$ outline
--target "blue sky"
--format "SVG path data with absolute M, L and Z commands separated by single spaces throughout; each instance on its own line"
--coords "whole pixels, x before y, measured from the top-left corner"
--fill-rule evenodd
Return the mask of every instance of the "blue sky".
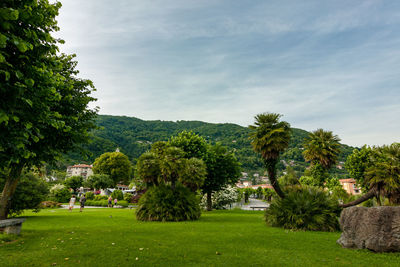
M 332 131 L 340 137 L 343 143 L 356 146 L 389 144 L 400 140 L 400 1 L 310 1 L 263 1 L 173 0 L 169 1 L 95 0 L 64 0 L 58 19 L 61 30 L 56 34 L 67 42 L 60 49 L 67 53 L 76 53 L 81 77 L 92 79 L 98 91 L 95 94 L 101 114 L 132 116 L 147 120 L 197 120 L 222 123 L 227 122 L 248 126 L 254 122 L 253 118 L 257 113 L 268 112 L 280 113 L 292 126 L 310 131 L 321 128 Z

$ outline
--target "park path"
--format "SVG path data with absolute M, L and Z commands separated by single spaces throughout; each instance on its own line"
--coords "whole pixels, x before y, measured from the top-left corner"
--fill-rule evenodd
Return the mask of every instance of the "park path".
M 261 207 L 269 207 L 269 203 L 267 203 L 261 200 L 252 198 L 249 198 L 249 202 L 241 206 L 241 209 L 246 210 L 253 210 L 253 209 L 249 207 L 253 207 L 256 206 Z

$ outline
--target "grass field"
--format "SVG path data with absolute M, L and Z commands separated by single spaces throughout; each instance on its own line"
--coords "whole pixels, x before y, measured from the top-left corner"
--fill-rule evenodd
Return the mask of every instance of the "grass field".
M 199 221 L 174 223 L 144 222 L 136 221 L 133 210 L 125 209 L 86 209 L 82 214 L 75 210 L 71 213 L 62 209 L 43 210 L 38 214 L 27 212 L 23 215 L 28 219 L 23 225 L 22 233 L 16 242 L 0 242 L 0 266 L 151 266 L 322 266 L 400 266 L 400 253 L 375 254 L 368 251 L 359 251 L 344 249 L 335 244 L 341 233 L 307 232 L 293 232 L 266 226 L 263 221 L 263 211 L 216 211 L 204 213 Z

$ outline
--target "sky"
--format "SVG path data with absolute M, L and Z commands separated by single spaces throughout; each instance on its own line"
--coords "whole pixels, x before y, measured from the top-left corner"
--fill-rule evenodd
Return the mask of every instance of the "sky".
M 267 112 L 281 113 L 283 119 L 293 127 L 311 131 L 320 128 L 331 131 L 342 139 L 342 143 L 354 146 L 391 144 L 400 140 L 400 1 L 335 0 L 329 1 L 311 0 L 305 1 L 211 0 L 173 0 L 169 1 L 117 0 L 61 0 L 62 6 L 58 19 L 60 30 L 54 35 L 67 41 L 60 47 L 62 52 L 76 54 L 81 78 L 91 79 L 98 90 L 94 93 L 101 114 L 130 116 L 146 120 L 195 120 L 216 123 L 233 123 L 245 126 L 253 124 L 255 114 Z

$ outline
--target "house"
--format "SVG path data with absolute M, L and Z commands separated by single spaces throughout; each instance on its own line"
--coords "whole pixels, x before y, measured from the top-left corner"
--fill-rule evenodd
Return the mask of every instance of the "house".
M 355 179 L 351 178 L 347 179 L 339 179 L 339 181 L 345 191 L 349 194 L 353 195 L 357 195 L 361 194 L 361 190 L 360 188 L 357 184 Z
M 67 169 L 67 177 L 76 176 L 82 176 L 85 181 L 89 176 L 93 175 L 92 166 L 93 165 L 79 164 L 78 165 L 68 166 Z
M 272 185 L 268 184 L 261 184 L 257 185 L 248 186 L 251 187 L 253 189 L 258 189 L 256 188 L 261 187 L 263 189 L 267 188 L 272 189 L 273 189 Z

